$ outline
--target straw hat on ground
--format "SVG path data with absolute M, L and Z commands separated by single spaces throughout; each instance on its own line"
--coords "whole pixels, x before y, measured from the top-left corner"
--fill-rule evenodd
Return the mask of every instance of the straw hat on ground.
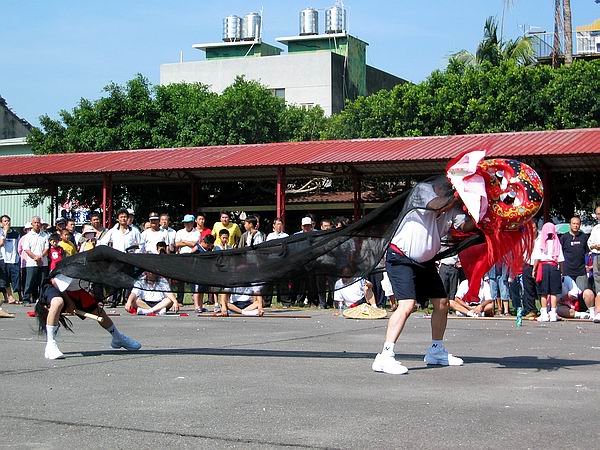
M 343 313 L 343 317 L 351 319 L 365 319 L 370 320 L 381 319 L 387 317 L 387 312 L 383 309 L 373 307 L 366 303 L 364 303 L 356 307 L 347 309 Z

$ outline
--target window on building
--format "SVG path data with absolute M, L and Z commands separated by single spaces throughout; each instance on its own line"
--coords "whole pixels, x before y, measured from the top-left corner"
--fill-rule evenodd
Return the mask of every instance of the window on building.
M 275 89 L 271 89 L 271 91 L 274 96 L 282 99 L 285 100 L 285 88 L 273 88 Z

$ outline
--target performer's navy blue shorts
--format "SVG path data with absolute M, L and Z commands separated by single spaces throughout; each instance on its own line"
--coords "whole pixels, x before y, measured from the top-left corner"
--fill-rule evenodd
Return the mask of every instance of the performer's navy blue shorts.
M 68 296 L 75 304 L 77 309 L 87 312 L 94 312 L 98 307 L 98 302 L 91 294 L 84 290 L 78 290 L 76 291 L 67 291 Z M 39 302 L 48 306 L 49 307 L 53 298 L 62 296 L 61 292 L 56 287 L 49 283 L 42 288 L 39 300 Z
M 386 269 L 394 294 L 395 300 L 406 300 L 413 299 L 422 305 L 426 305 L 431 298 L 446 298 L 447 294 L 434 262 L 418 263 L 407 257 L 388 249 L 386 256 Z

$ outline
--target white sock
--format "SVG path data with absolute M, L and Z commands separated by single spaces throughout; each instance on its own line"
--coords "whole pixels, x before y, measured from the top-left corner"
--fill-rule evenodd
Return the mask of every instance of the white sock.
M 381 355 L 387 356 L 391 356 L 393 357 L 395 355 L 394 350 L 394 345 L 396 345 L 392 342 L 385 342 L 382 350 Z
M 55 336 L 58 330 L 58 326 L 56 326 L 46 325 L 47 339 L 47 343 L 54 343 L 55 341 Z
M 443 340 L 432 340 L 431 348 L 437 350 L 442 349 L 443 347 Z
M 585 313 L 576 311 L 574 317 L 577 318 L 582 318 L 584 314 L 587 314 Z
M 592 316 L 596 315 L 595 314 L 595 306 L 593 306 L 589 308 L 589 314 Z
M 556 308 L 551 308 L 550 311 L 550 313 L 552 313 L 556 314 Z
M 137 313 L 139 315 L 145 315 L 150 314 L 151 310 L 150 309 L 138 308 Z

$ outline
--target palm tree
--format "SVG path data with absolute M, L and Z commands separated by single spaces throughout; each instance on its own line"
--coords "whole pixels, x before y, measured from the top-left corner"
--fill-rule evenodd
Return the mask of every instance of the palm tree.
M 526 37 L 520 37 L 514 40 L 503 41 L 498 35 L 498 25 L 495 17 L 489 17 L 484 26 L 484 36 L 477 49 L 475 55 L 464 49 L 450 56 L 451 60 L 461 62 L 467 65 L 478 65 L 487 62 L 493 65 L 499 65 L 501 61 L 510 60 L 516 61 L 519 65 L 531 65 L 536 63 L 530 38 Z
M 573 35 L 571 13 L 571 7 L 570 0 L 563 0 L 564 31 L 565 51 L 565 64 L 571 64 L 573 61 L 572 37 Z
M 559 64 L 558 58 L 561 52 L 560 45 L 560 30 L 562 27 L 561 0 L 555 0 L 554 23 L 553 49 L 552 52 L 552 66 L 556 68 Z

